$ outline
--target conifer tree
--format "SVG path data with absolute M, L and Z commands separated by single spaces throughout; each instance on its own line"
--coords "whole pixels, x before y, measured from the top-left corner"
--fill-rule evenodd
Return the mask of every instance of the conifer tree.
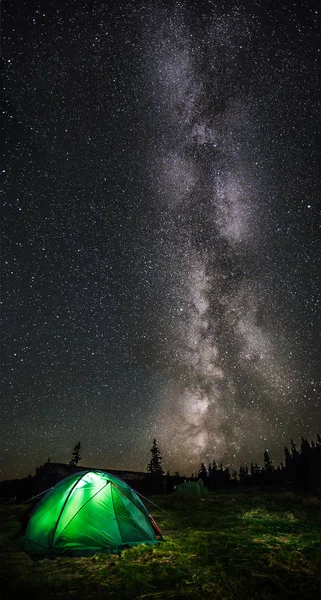
M 264 469 L 266 473 L 271 473 L 273 470 L 273 466 L 272 461 L 270 458 L 268 450 L 267 449 L 264 453 Z
M 202 480 L 204 483 L 207 480 L 208 474 L 206 467 L 204 463 L 202 463 L 198 474 L 198 478 Z
M 164 471 L 162 465 L 162 457 L 155 438 L 154 437 L 152 449 L 150 449 L 152 456 L 151 460 L 150 461 L 147 466 L 147 472 L 153 474 L 164 475 Z
M 80 441 L 78 441 L 73 450 L 69 464 L 74 466 L 78 465 L 81 459 L 81 455 L 80 453 L 81 449 L 81 445 Z
M 217 478 L 217 465 L 215 459 L 212 463 L 210 462 L 208 466 L 208 483 L 209 489 L 214 489 L 216 488 L 218 483 Z
M 227 467 L 224 469 L 223 476 L 223 483 L 224 485 L 228 485 L 231 480 L 231 476 L 230 472 L 229 467 Z
M 289 468 L 291 461 L 291 454 L 288 448 L 289 447 L 285 447 L 284 449 L 285 459 L 285 467 L 286 469 Z
M 239 481 L 242 482 L 244 481 L 245 477 L 245 468 L 242 466 L 240 466 L 239 471 Z
M 296 458 L 297 454 L 298 456 L 298 451 L 296 447 L 296 445 L 292 438 L 291 439 L 290 441 L 291 445 L 291 453 L 292 457 Z

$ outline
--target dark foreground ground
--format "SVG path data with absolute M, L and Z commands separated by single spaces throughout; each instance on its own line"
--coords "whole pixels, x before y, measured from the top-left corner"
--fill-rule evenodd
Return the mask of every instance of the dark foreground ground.
M 33 560 L 15 544 L 15 535 L 19 527 L 19 520 L 26 507 L 22 506 L 0 508 L 0 596 L 2 600 L 31 598 L 35 600 L 74 599 L 155 600 L 189 598 L 195 600 L 208 598 L 226 600 L 321 600 L 321 508 L 316 499 L 302 498 L 290 492 L 263 492 L 251 490 L 246 492 L 234 491 L 212 493 L 205 499 L 192 501 L 169 496 L 153 498 L 166 512 L 151 507 L 151 511 L 164 533 L 166 539 L 157 547 L 140 546 L 123 552 L 120 556 L 99 554 L 89 558 L 64 558 Z

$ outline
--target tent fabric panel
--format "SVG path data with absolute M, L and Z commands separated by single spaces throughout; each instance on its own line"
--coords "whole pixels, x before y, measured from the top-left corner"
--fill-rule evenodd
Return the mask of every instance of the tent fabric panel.
M 155 534 L 146 517 L 137 509 L 135 505 L 116 488 L 112 486 L 112 490 L 116 517 L 122 538 L 126 543 L 133 542 L 131 543 L 137 542 L 141 543 L 148 540 L 155 540 Z
M 141 500 L 134 491 L 130 487 L 131 496 L 131 500 L 139 511 L 142 513 L 149 519 L 149 512 Z
M 69 495 L 68 501 L 63 508 L 55 533 L 53 542 L 54 544 L 71 521 L 81 512 L 83 512 L 84 508 L 108 483 L 108 479 L 98 478 L 96 475 L 88 473 L 81 478 L 71 491 Z
M 87 497 L 87 490 L 75 490 L 75 493 L 70 500 L 69 514 L 66 513 L 66 519 L 61 521 L 61 526 L 55 537 L 54 548 L 66 548 L 78 550 L 82 549 L 94 549 L 99 550 L 108 547 L 118 547 L 122 542 L 114 511 L 111 495 L 111 485 L 102 485 L 100 480 L 100 490 L 88 500 Z
M 135 506 L 148 517 L 149 515 L 148 511 L 143 503 L 137 495 L 134 490 L 123 481 L 116 476 L 109 474 L 110 481 L 125 495 L 128 499 L 132 501 Z
M 32 540 L 35 544 L 41 548 L 46 549 L 51 546 L 54 530 L 58 519 L 69 493 L 79 478 L 81 474 L 78 473 L 67 478 L 58 483 L 53 489 L 48 492 L 36 506 L 32 513 L 32 518 L 30 519 L 26 529 L 26 538 Z

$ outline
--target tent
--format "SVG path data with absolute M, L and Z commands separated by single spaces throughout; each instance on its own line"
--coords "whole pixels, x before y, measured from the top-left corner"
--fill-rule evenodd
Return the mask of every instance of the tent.
M 118 552 L 122 549 L 142 543 L 147 544 L 158 543 L 156 535 L 161 535 L 155 522 L 137 495 L 124 481 L 113 475 L 99 471 L 82 471 L 67 477 L 52 488 L 33 509 L 24 535 L 21 540 L 24 547 L 29 553 L 48 554 L 64 554 L 89 555 L 99 551 L 106 552 Z

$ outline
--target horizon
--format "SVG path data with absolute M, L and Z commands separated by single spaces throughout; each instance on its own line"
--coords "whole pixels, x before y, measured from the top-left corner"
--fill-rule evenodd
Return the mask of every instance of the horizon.
M 55 460 L 54 461 L 52 455 L 42 462 L 25 471 L 24 474 L 18 471 L 11 475 L 0 472 L 0 481 L 19 479 L 23 479 L 29 476 L 36 474 L 36 469 L 48 463 L 56 465 L 63 465 L 67 466 L 70 464 L 71 453 L 67 461 Z M 281 459 L 276 461 L 267 448 L 262 452 L 261 460 L 254 460 L 254 459 L 237 464 L 226 464 L 222 463 L 223 469 L 228 468 L 231 475 L 233 471 L 239 472 L 240 467 L 244 467 L 257 464 L 262 469 L 264 451 L 268 450 L 274 468 L 279 467 L 284 461 L 284 448 Z M 147 462 L 144 470 L 143 468 L 137 469 L 124 466 L 120 467 L 108 465 L 108 466 L 97 465 L 93 466 L 91 461 L 81 458 L 79 463 L 76 466 L 83 468 L 103 470 L 120 471 L 126 472 L 147 473 Z M 162 463 L 165 476 L 168 472 L 173 477 L 178 470 L 180 477 L 189 477 L 197 475 L 203 462 L 207 468 L 209 464 L 215 462 L 219 468 L 221 462 L 212 457 L 212 459 L 207 459 L 200 461 L 198 467 L 190 472 L 185 469 L 179 470 L 174 468 L 169 470 L 163 460 Z M 299 451 L 302 439 L 306 436 L 301 436 L 299 439 L 293 441 Z M 291 447 L 291 439 L 284 447 L 290 449 Z M 317 434 L 313 437 L 308 439 L 309 443 L 316 438 Z M 83 452 L 81 446 L 81 453 Z

